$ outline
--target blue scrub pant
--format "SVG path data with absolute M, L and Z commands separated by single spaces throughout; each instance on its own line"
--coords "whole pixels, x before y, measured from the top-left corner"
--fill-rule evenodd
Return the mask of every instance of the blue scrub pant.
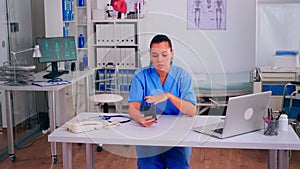
M 136 146 L 136 150 L 138 157 L 138 168 L 141 169 L 166 169 L 164 168 L 173 169 L 190 169 L 189 162 L 192 151 L 192 147 L 164 147 L 144 146 Z

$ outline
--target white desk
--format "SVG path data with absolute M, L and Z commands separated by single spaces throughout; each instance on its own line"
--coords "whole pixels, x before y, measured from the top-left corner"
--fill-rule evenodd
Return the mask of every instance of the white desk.
M 32 85 L 16 86 L 9 86 L 2 84 L 0 84 L 0 90 L 4 90 L 5 94 L 6 105 L 7 111 L 7 127 L 8 143 L 8 147 L 9 155 L 12 159 L 12 161 L 16 161 L 16 157 L 14 151 L 14 139 L 13 132 L 12 115 L 11 92 L 14 91 L 44 91 L 48 92 L 49 111 L 50 125 L 50 129 L 51 133 L 56 127 L 56 114 L 61 112 L 56 112 L 56 104 L 55 100 L 56 100 L 58 96 L 58 92 L 64 88 L 83 79 L 85 79 L 86 89 L 85 94 L 86 92 L 86 106 L 87 108 L 89 104 L 88 99 L 88 90 L 89 82 L 88 77 L 94 73 L 94 70 L 85 70 L 87 71 L 82 71 L 70 72 L 59 77 L 65 80 L 67 80 L 72 83 L 68 85 L 61 85 L 45 87 L 41 87 Z M 53 143 L 51 143 L 51 157 L 56 164 L 57 160 L 56 145 L 53 141 Z M 42 76 L 48 73 L 46 72 L 41 72 L 34 74 L 35 80 L 36 81 L 41 80 L 46 81 L 50 79 L 43 79 Z
M 104 144 L 127 145 L 138 145 L 161 146 L 180 146 L 195 147 L 218 148 L 256 149 L 266 149 L 270 151 L 269 156 L 269 168 L 277 168 L 277 150 L 279 153 L 278 169 L 288 168 L 288 150 L 300 150 L 300 140 L 291 127 L 289 127 L 289 132 L 280 132 L 278 136 L 267 136 L 263 135 L 263 130 L 230 138 L 224 139 L 217 139 L 192 131 L 192 128 L 201 124 L 206 124 L 213 123 L 220 120 L 220 116 L 198 116 L 194 117 L 165 115 L 158 117 L 158 123 L 150 127 L 143 127 L 134 121 L 116 126 L 109 129 L 103 129 L 82 133 L 75 134 L 70 132 L 63 126 L 53 131 L 48 137 L 48 142 L 62 142 L 63 151 L 63 167 L 66 169 L 72 169 L 72 143 L 86 143 L 86 169 L 94 168 L 93 144 Z M 98 117 L 101 113 L 81 113 L 70 120 L 83 120 Z

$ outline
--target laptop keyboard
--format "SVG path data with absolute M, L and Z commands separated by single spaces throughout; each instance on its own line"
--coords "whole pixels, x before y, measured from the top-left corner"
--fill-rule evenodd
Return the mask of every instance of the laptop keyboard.
M 213 131 L 219 134 L 222 134 L 223 132 L 223 128 L 219 128 L 214 130 Z

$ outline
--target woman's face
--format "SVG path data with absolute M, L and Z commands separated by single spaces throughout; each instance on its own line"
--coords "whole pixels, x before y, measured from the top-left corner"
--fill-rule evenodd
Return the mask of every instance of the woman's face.
M 159 43 L 156 43 L 152 44 L 150 52 L 151 60 L 154 67 L 159 71 L 168 72 L 170 68 L 171 59 L 172 59 L 174 52 L 174 50 L 171 51 L 171 49 L 168 42 L 163 42 Z

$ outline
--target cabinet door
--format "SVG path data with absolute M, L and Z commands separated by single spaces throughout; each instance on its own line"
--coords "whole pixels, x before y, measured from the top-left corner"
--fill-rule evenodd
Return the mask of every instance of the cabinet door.
M 63 26 L 62 7 L 62 0 L 44 0 L 45 19 L 45 31 L 46 37 L 52 37 L 59 36 L 63 36 Z

